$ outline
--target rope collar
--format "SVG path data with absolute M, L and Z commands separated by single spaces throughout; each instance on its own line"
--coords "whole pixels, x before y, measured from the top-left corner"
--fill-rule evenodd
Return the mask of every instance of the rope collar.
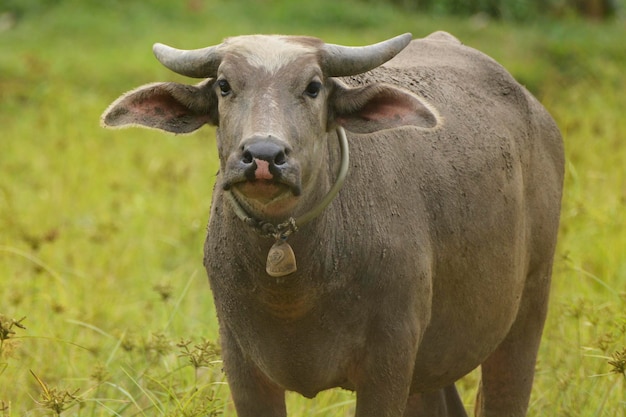
M 286 241 L 287 237 L 312 220 L 319 216 L 323 211 L 334 199 L 342 187 L 347 176 L 349 165 L 349 152 L 347 139 L 344 128 L 340 126 L 336 129 L 340 145 L 341 155 L 341 164 L 335 182 L 329 191 L 319 203 L 309 211 L 297 218 L 291 217 L 284 222 L 276 225 L 272 223 L 261 220 L 255 219 L 249 215 L 239 203 L 233 195 L 231 191 L 225 191 L 238 218 L 258 232 L 263 237 L 272 237 L 278 240 Z

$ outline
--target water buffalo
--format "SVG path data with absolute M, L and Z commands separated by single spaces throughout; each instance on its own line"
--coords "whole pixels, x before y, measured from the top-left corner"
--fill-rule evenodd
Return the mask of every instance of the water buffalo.
M 466 414 L 453 383 L 480 365 L 482 374 L 475 410 L 478 416 L 522 416 L 526 414 L 547 305 L 560 208 L 564 163 L 561 134 L 546 110 L 495 61 L 440 31 L 423 39 L 412 41 L 409 33 L 365 48 L 340 46 L 307 37 L 253 35 L 229 38 L 219 45 L 195 50 L 179 50 L 156 43 L 153 50 L 161 63 L 179 74 L 205 79 L 195 86 L 169 82 L 144 85 L 118 98 L 103 115 L 104 126 L 142 125 L 175 133 L 191 132 L 206 124 L 215 125 L 220 166 L 214 191 L 204 260 L 218 315 L 225 370 L 239 417 L 285 417 L 285 390 L 292 390 L 308 397 L 335 386 L 357 391 L 356 417 L 462 416 Z

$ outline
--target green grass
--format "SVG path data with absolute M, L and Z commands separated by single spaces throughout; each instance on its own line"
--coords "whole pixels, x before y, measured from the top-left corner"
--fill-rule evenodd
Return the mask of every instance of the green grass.
M 159 65 L 151 54 L 151 44 L 158 41 L 186 48 L 202 47 L 232 35 L 257 32 L 305 33 L 333 42 L 357 45 L 377 41 L 408 30 L 418 37 L 439 29 L 450 30 L 469 45 L 481 49 L 505 65 L 540 98 L 556 119 L 566 137 L 567 169 L 560 239 L 556 257 L 551 310 L 542 344 L 530 412 L 530 416 L 626 416 L 626 378 L 623 374 L 626 342 L 626 150 L 624 144 L 626 97 L 626 30 L 624 19 L 604 24 L 580 21 L 544 22 L 523 26 L 467 19 L 433 18 L 399 11 L 381 4 L 322 1 L 296 6 L 287 1 L 250 1 L 205 5 L 201 1 L 93 2 L 66 1 L 58 7 L 30 0 L 19 4 L 16 25 L 0 33 L 0 312 L 0 417 L 55 415 L 70 416 L 165 416 L 234 415 L 216 350 L 217 330 L 212 300 L 202 265 L 202 248 L 217 160 L 213 129 L 206 128 L 190 136 L 175 137 L 144 130 L 109 131 L 99 128 L 98 116 L 121 92 L 150 81 L 182 80 Z M 347 391 L 332 390 L 311 401 L 289 394 L 290 415 L 351 416 L 355 397 Z M 466 407 L 473 408 L 477 372 L 460 382 Z

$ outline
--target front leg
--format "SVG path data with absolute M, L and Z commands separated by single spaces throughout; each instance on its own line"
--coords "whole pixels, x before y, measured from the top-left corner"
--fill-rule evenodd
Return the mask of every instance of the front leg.
M 273 383 L 252 363 L 242 353 L 238 345 L 227 329 L 222 328 L 221 335 L 223 361 L 226 374 L 238 417 L 286 417 L 285 390 Z
M 410 395 L 403 417 L 467 417 L 467 413 L 454 384 L 452 384 L 444 388 L 438 390 L 422 393 L 414 393 Z
M 429 258 L 423 255 L 407 253 L 401 250 L 388 250 L 387 264 L 382 266 L 377 278 L 366 277 L 362 281 L 378 283 L 364 298 L 364 306 L 369 306 L 370 316 L 367 320 L 362 355 L 353 368 L 355 374 L 354 384 L 357 394 L 357 400 L 355 417 L 402 417 L 408 401 L 418 348 L 430 319 L 431 309 L 432 282 L 429 270 Z M 392 275 L 383 272 L 391 270 L 396 272 Z
M 361 362 L 359 372 L 361 377 L 356 380 L 357 401 L 355 417 L 399 417 L 403 416 L 409 394 L 418 342 L 417 326 L 412 327 L 402 318 L 395 322 L 391 321 L 383 324 L 381 328 L 373 332 L 367 342 L 365 360 Z

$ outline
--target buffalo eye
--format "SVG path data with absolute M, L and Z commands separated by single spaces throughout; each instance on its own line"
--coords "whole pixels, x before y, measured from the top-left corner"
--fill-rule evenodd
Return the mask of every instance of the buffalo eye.
M 219 79 L 217 83 L 220 90 L 221 96 L 224 97 L 230 94 L 232 90 L 230 85 L 227 80 L 223 79 Z
M 308 85 L 305 90 L 305 94 L 310 97 L 312 98 L 316 98 L 318 96 L 322 86 L 320 82 L 316 81 L 311 81 Z

